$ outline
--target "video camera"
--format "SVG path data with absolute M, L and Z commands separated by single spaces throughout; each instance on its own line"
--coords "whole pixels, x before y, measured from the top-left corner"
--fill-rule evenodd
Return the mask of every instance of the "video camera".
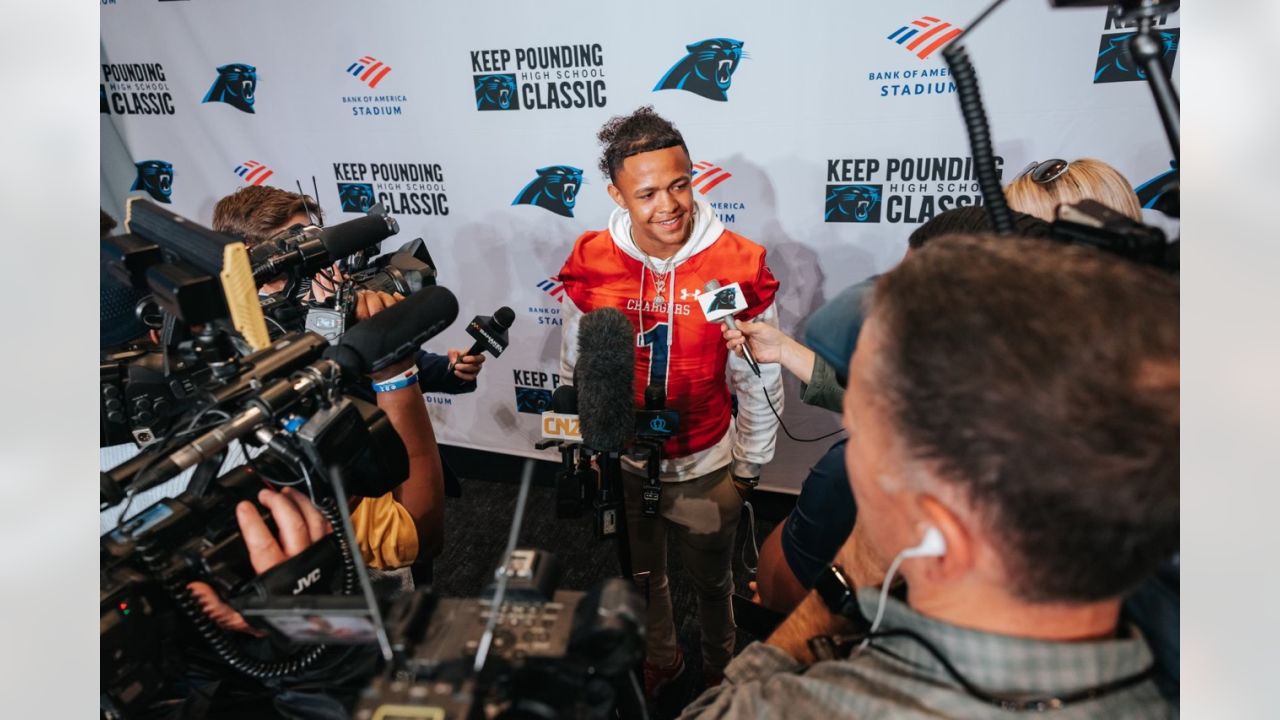
M 248 338 L 266 336 L 244 244 L 198 227 L 167 211 L 134 204 L 130 218 L 153 239 L 132 235 L 104 240 L 104 253 L 129 280 L 142 279 L 168 314 L 170 329 L 200 319 L 190 340 L 152 352 L 113 358 L 112 371 L 122 373 L 114 410 L 153 415 L 128 419 L 162 429 L 140 455 L 100 475 L 103 506 L 126 502 L 120 525 L 101 539 L 102 697 L 104 715 L 124 717 L 147 705 L 181 667 L 193 643 L 213 654 L 223 672 L 228 666 L 252 678 L 290 677 L 314 663 L 325 650 L 284 646 L 268 660 L 245 654 L 238 640 L 214 626 L 185 587 L 192 581 L 206 581 L 225 598 L 289 595 L 305 592 L 352 593 L 361 563 L 342 530 L 258 578 L 254 576 L 233 510 L 241 500 L 254 501 L 261 487 L 303 486 L 337 528 L 350 528 L 347 496 L 382 496 L 409 476 L 405 445 L 378 407 L 343 393 L 347 382 L 367 383 L 367 375 L 402 359 L 457 318 L 457 301 L 445 287 L 431 287 L 365 321 L 333 345 L 314 333 L 292 333 L 247 354 Z M 128 516 L 128 504 L 137 494 L 188 471 L 194 471 L 185 492 Z M 248 463 L 219 475 L 229 450 L 237 442 L 249 444 Z M 104 401 L 104 427 L 120 418 L 105 418 L 110 406 Z M 247 308 L 258 311 L 257 329 Z
M 309 330 L 333 340 L 355 322 L 355 306 L 358 291 L 397 293 L 406 297 L 436 283 L 437 269 L 421 237 L 402 245 L 396 252 L 375 257 L 380 241 L 400 231 L 396 222 L 379 203 L 371 207 L 365 217 L 328 227 L 296 225 L 270 239 L 255 245 L 250 252 L 256 283 L 263 284 L 283 275 L 286 280 L 283 290 L 263 299 L 264 312 L 273 320 L 276 332 Z M 330 285 L 330 296 L 321 302 L 309 299 L 316 274 L 322 275 Z M 328 269 L 337 262 L 342 280 Z
M 387 614 L 397 657 L 362 695 L 355 711 L 357 717 L 437 717 L 447 720 L 496 717 L 605 718 L 626 698 L 627 681 L 643 652 L 645 606 L 631 581 L 613 577 L 589 592 L 558 590 L 559 567 L 552 555 L 538 550 L 515 550 L 499 574 L 507 581 L 505 600 L 496 597 L 498 588 L 492 585 L 480 599 L 439 599 L 422 590 L 405 597 Z

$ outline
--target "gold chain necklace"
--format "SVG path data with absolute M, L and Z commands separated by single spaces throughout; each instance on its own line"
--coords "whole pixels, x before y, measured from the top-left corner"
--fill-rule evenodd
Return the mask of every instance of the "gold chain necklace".
M 666 278 L 669 273 L 675 258 L 674 255 L 666 261 L 662 270 L 660 272 L 652 259 L 638 244 L 634 239 L 634 236 L 629 229 L 629 235 L 634 245 L 642 256 L 642 262 L 650 271 L 655 287 L 655 297 L 660 297 L 665 299 L 665 286 Z

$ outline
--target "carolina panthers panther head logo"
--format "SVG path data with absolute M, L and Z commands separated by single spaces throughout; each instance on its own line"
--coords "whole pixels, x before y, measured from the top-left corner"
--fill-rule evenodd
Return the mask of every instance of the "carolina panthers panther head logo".
M 515 74 L 493 74 L 492 75 L 476 76 L 475 94 L 477 110 L 518 110 L 519 106 L 515 99 L 516 87 Z
M 374 203 L 373 187 L 371 183 L 338 183 L 338 189 L 342 212 L 367 213 Z
M 552 391 L 545 389 L 537 388 L 515 387 L 517 411 L 523 413 L 540 414 L 551 409 L 552 405 Z
M 660 80 L 653 90 L 676 89 L 685 90 L 712 100 L 726 101 L 733 74 L 744 56 L 742 50 L 744 42 L 727 38 L 712 38 L 690 44 L 686 48 L 688 54 L 674 65 Z
M 257 76 L 255 67 L 245 64 L 233 63 L 217 67 L 218 75 L 202 102 L 221 102 L 226 103 L 246 113 L 254 113 L 254 106 Z
M 1171 169 L 1146 181 L 1134 189 L 1141 207 L 1159 210 L 1174 215 L 1178 215 L 1179 173 L 1177 160 L 1170 161 Z
M 148 160 L 136 163 L 137 176 L 130 190 L 144 190 L 156 201 L 164 203 L 170 203 L 173 177 L 173 167 L 171 163 L 160 160 Z
M 829 222 L 880 222 L 881 185 L 829 185 L 827 189 L 825 220 Z
M 1129 40 L 1133 37 L 1134 33 L 1104 35 L 1101 42 L 1094 79 L 1094 83 L 1141 80 L 1145 80 L 1147 76 L 1146 70 L 1136 63 L 1129 49 Z M 1179 29 L 1171 29 L 1158 32 L 1156 36 L 1161 48 L 1161 64 L 1171 73 L 1179 42 Z
M 582 183 L 583 171 L 571 166 L 559 165 L 537 169 L 537 177 L 527 184 L 513 201 L 511 205 L 526 204 L 538 206 L 565 217 L 573 217 L 573 209 L 576 203 L 576 196 Z
M 736 306 L 737 292 L 737 288 L 729 287 L 717 291 L 715 296 L 707 310 L 708 313 L 719 310 L 726 309 L 733 310 Z

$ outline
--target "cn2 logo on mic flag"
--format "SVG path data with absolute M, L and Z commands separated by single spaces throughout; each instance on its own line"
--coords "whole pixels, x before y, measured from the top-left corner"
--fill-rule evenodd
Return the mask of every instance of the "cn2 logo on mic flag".
M 717 322 L 727 317 L 746 309 L 748 305 L 739 284 L 735 282 L 712 291 L 702 293 L 698 296 L 698 300 L 708 322 Z

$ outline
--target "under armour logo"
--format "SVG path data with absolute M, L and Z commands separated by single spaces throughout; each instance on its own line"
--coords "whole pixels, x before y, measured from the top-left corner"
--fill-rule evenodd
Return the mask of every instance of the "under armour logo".
M 683 301 L 687 301 L 692 299 L 696 299 L 699 294 L 701 293 L 697 290 L 680 289 L 680 299 Z

